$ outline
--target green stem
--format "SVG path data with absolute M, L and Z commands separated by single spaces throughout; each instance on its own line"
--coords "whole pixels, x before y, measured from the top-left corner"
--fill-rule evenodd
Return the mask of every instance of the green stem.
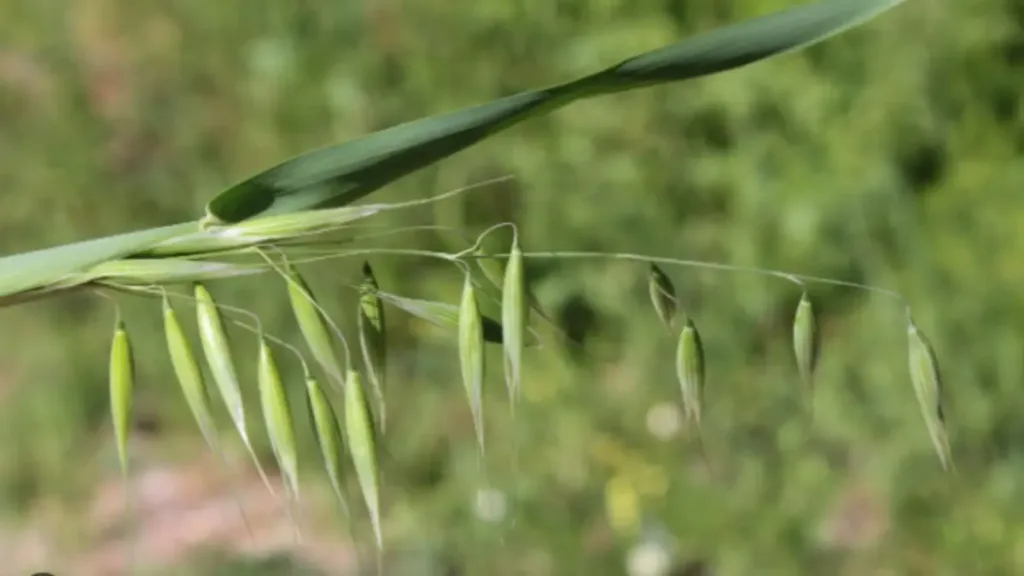
M 621 260 L 648 263 L 652 262 L 678 266 L 700 268 L 731 272 L 748 273 L 784 279 L 803 287 L 807 283 L 817 283 L 865 290 L 893 298 L 900 302 L 905 303 L 903 296 L 891 290 L 875 286 L 828 278 L 761 268 L 687 259 L 680 259 L 628 253 L 610 253 L 583 251 L 541 251 L 537 252 L 524 252 L 524 257 L 528 259 L 598 259 Z M 467 259 L 488 258 L 509 258 L 509 253 L 503 254 L 489 254 L 485 256 L 460 256 Z

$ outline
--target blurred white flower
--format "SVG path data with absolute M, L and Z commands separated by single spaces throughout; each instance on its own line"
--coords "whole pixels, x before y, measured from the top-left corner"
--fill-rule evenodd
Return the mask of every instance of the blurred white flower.
M 667 402 L 662 402 L 651 407 L 647 413 L 646 422 L 648 430 L 651 434 L 660 440 L 665 441 L 669 440 L 678 435 L 682 427 L 683 419 L 681 411 L 675 404 Z
M 500 521 L 506 516 L 506 500 L 505 495 L 501 491 L 494 489 L 481 489 L 476 492 L 475 510 L 477 517 L 483 521 L 495 523 Z
M 655 542 L 648 541 L 639 544 L 630 549 L 627 559 L 627 571 L 630 576 L 666 576 L 671 568 L 671 559 L 668 550 L 663 546 Z

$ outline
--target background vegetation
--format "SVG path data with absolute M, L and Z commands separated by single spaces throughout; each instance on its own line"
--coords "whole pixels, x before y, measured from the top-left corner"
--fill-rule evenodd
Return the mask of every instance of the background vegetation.
M 958 479 L 943 476 L 916 407 L 906 365 L 903 309 L 862 292 L 819 287 L 812 292 L 822 316 L 824 343 L 814 430 L 803 421 L 789 330 L 799 291 L 783 281 L 706 271 L 673 269 L 685 307 L 700 324 L 708 354 L 707 442 L 720 476 L 708 477 L 679 419 L 679 393 L 671 362 L 674 339 L 660 327 L 647 299 L 644 267 L 627 263 L 538 261 L 529 267 L 540 303 L 583 345 L 546 348 L 528 360 L 525 406 L 512 423 L 497 369 L 488 383 L 488 464 L 481 474 L 451 337 L 390 311 L 393 363 L 385 473 L 389 574 L 654 574 L 660 552 L 669 556 L 675 574 L 937 574 L 1019 574 L 1024 572 L 1024 461 L 1015 446 L 1024 438 L 1024 290 L 1024 162 L 1023 3 L 1019 0 L 959 3 L 919 0 L 810 50 L 704 80 L 593 100 L 518 127 L 377 194 L 383 200 L 426 196 L 508 173 L 516 178 L 421 212 L 390 215 L 379 224 L 440 223 L 477 231 L 501 220 L 519 223 L 526 248 L 628 251 L 781 269 L 891 287 L 905 293 L 943 361 Z M 194 218 L 218 190 L 285 157 L 397 123 L 575 76 L 689 34 L 793 4 L 784 0 L 300 1 L 241 0 L 156 2 L 7 0 L 0 9 L 0 251 L 11 252 Z M 113 314 L 110 303 L 90 296 L 3 309 L 0 366 L 0 551 L 6 573 L 118 574 L 131 540 L 140 562 L 169 574 L 339 574 L 353 566 L 353 548 L 334 514 L 307 437 L 305 545 L 292 543 L 285 515 L 266 496 L 236 444 L 231 472 L 207 452 L 172 379 L 160 332 L 158 303 L 126 298 L 141 369 L 133 515 L 125 517 L 107 409 L 106 356 Z M 384 290 L 457 302 L 460 275 L 436 262 L 381 257 L 372 261 Z M 211 286 L 222 300 L 257 311 L 275 334 L 298 341 L 280 281 L 224 282 Z M 356 262 L 311 267 L 305 272 L 337 318 L 350 328 Z M 396 246 L 451 248 L 441 236 L 421 233 L 388 240 Z M 494 496 L 487 484 L 508 495 L 505 520 L 491 524 Z M 369 523 L 360 511 L 354 526 L 365 555 Z M 253 536 L 239 522 L 232 495 L 249 511 Z

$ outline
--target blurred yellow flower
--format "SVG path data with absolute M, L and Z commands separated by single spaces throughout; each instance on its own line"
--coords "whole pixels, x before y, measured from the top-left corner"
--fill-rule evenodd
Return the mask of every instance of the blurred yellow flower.
M 640 506 L 638 494 L 627 476 L 623 475 L 616 475 L 607 482 L 605 488 L 605 500 L 606 514 L 610 526 L 618 533 L 626 533 L 634 531 L 639 524 L 640 516 Z

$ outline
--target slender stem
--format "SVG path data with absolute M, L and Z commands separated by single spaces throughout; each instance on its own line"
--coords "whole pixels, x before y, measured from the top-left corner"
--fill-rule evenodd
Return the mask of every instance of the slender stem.
M 508 222 L 505 222 L 493 225 L 479 234 L 476 240 L 471 247 L 464 250 L 454 255 L 456 258 L 460 258 L 466 254 L 470 254 L 480 249 L 485 238 L 487 236 L 502 227 L 509 227 L 513 228 L 514 239 L 518 237 L 518 231 L 514 223 Z
M 278 243 L 281 248 L 293 246 L 338 245 L 414 232 L 423 231 L 439 231 L 455 233 L 459 234 L 464 241 L 468 241 L 464 231 L 456 227 L 440 225 L 425 225 L 405 226 L 396 228 L 385 225 L 352 225 L 344 228 L 345 232 L 361 229 L 382 229 L 383 231 L 349 237 L 342 240 L 304 240 L 292 245 L 287 239 Z
M 368 255 L 381 255 L 423 257 L 438 259 L 453 263 L 459 261 L 456 257 L 447 253 L 426 250 L 400 249 L 365 248 L 361 249 L 347 250 L 343 252 L 330 252 L 325 250 L 323 255 L 296 260 L 292 260 L 292 264 L 311 263 L 323 260 L 329 260 Z
M 271 249 L 298 257 L 289 259 L 294 264 L 309 264 L 321 261 L 370 255 L 433 258 L 456 264 L 465 273 L 465 260 L 510 258 L 510 253 L 474 253 L 479 247 L 484 236 L 503 226 L 514 226 L 508 223 L 503 223 L 491 227 L 481 234 L 471 248 L 454 253 L 412 249 L 375 248 L 371 247 L 338 251 L 331 248 L 342 242 L 315 242 L 285 245 L 265 242 L 256 246 L 226 250 L 220 254 L 243 255 L 256 255 L 265 261 L 254 266 L 253 275 L 275 271 L 275 266 L 266 262 L 264 250 Z M 541 259 L 594 259 L 621 260 L 699 268 L 723 271 L 755 274 L 783 279 L 804 287 L 809 283 L 823 284 L 864 290 L 889 297 L 906 304 L 904 297 L 895 291 L 875 286 L 829 278 L 761 268 L 689 259 L 684 259 L 629 253 L 611 253 L 591 251 L 535 251 L 523 253 L 524 258 Z M 0 298 L 0 308 L 55 296 L 77 290 L 93 290 L 104 287 L 137 292 L 128 286 L 109 279 L 100 278 L 77 284 L 59 285 L 13 294 Z M 196 256 L 204 258 L 206 254 Z
M 647 263 L 653 262 L 671 265 L 701 268 L 724 271 L 755 274 L 785 279 L 803 287 L 807 283 L 825 284 L 860 289 L 880 294 L 905 302 L 903 296 L 894 291 L 880 287 L 835 279 L 753 267 L 688 259 L 680 259 L 628 253 L 612 253 L 581 251 L 540 251 L 540 252 L 523 252 L 524 258 L 543 259 L 604 259 L 633 261 Z M 459 256 L 466 259 L 493 258 L 509 258 L 509 253 L 501 254 L 475 255 Z

